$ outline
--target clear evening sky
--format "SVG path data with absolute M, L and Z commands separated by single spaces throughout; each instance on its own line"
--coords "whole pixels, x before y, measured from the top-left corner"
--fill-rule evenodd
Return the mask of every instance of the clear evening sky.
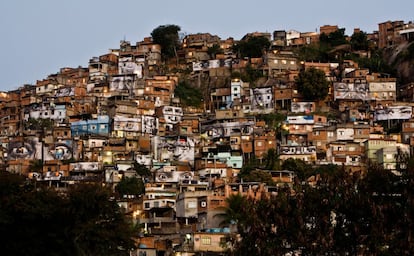
M 350 0 L 346 1 L 310 0 L 249 0 L 211 0 L 207 1 L 185 0 L 154 0 L 150 1 L 130 0 L 0 0 L 1 59 L 0 66 L 0 91 L 14 90 L 25 84 L 33 84 L 50 74 L 57 73 L 61 67 L 87 67 L 90 57 L 106 54 L 110 48 L 119 48 L 119 42 L 124 39 L 134 43 L 150 35 L 153 29 L 161 25 L 173 24 L 181 27 L 181 32 L 188 34 L 207 32 L 225 39 L 231 37 L 239 39 L 248 32 L 272 32 L 276 30 L 288 30 L 292 29 L 302 32 L 319 31 L 319 27 L 325 25 L 336 25 L 346 29 L 345 33 L 350 36 L 356 27 L 368 33 L 378 30 L 378 23 L 397 20 L 414 21 L 414 1 L 410 0 Z

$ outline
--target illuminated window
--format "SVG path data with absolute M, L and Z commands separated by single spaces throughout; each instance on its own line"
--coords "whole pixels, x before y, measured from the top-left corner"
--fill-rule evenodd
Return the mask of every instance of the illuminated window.
M 210 237 L 205 236 L 201 237 L 201 243 L 204 245 L 211 245 L 211 237 Z

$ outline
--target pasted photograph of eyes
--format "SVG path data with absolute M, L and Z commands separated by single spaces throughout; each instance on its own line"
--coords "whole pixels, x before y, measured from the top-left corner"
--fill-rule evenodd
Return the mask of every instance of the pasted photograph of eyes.
M 172 181 L 172 173 L 168 172 L 161 172 L 159 173 L 158 173 L 156 177 L 156 181 L 162 182 L 171 181 Z
M 356 84 L 355 83 L 354 88 L 357 93 L 364 93 L 368 92 L 368 89 L 367 84 Z
M 9 143 L 8 152 L 8 156 L 9 160 L 13 159 L 17 160 L 18 159 L 33 159 L 35 155 L 36 151 L 36 142 L 34 141 L 27 141 L 23 142 L 11 142 Z
M 69 145 L 62 143 L 58 143 L 60 144 L 56 144 L 55 147 L 50 150 L 54 158 L 58 160 L 67 160 L 71 158 L 72 156 L 72 149 Z
M 339 91 L 346 92 L 344 91 L 349 91 L 349 87 L 348 84 L 344 83 L 340 83 L 336 84 L 336 90 Z
M 181 173 L 179 177 L 181 181 L 182 180 L 191 180 L 193 176 L 191 172 L 183 172 L 185 173 Z
M 411 114 L 412 112 L 412 108 L 410 107 L 403 107 L 399 109 L 399 113 L 404 114 Z

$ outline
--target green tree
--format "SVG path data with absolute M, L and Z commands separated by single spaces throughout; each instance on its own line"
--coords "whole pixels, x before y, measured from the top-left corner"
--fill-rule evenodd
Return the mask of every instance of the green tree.
M 216 58 L 216 54 L 221 53 L 223 53 L 223 49 L 221 48 L 219 44 L 213 44 L 212 46 L 207 49 L 207 52 L 210 56 L 210 58 L 214 59 Z
M 142 177 L 150 177 L 151 175 L 151 171 L 144 165 L 137 162 L 134 162 L 133 167 L 137 174 Z
M 35 172 L 42 173 L 44 164 L 43 164 L 42 160 L 38 159 L 35 159 L 30 161 L 29 169 L 31 172 Z
M 129 255 L 128 250 L 134 247 L 132 239 L 133 233 L 132 225 L 128 222 L 115 201 L 110 200 L 110 192 L 97 185 L 81 185 L 69 188 L 68 193 L 63 195 L 48 187 L 35 188 L 31 183 L 22 176 L 17 175 L 6 172 L 0 172 L 0 234 L 2 234 L 2 255 Z
M 243 40 L 239 42 L 235 45 L 233 47 L 233 52 L 238 53 L 240 58 L 246 58 L 244 57 L 253 58 L 258 58 L 263 56 L 264 52 L 268 50 L 270 46 L 270 42 L 266 37 L 260 36 L 253 36 L 246 39 L 248 40 Z
M 226 207 L 222 210 L 224 210 L 224 213 L 218 214 L 214 216 L 222 219 L 220 226 L 228 226 L 234 224 L 240 225 L 244 225 L 245 218 L 244 216 L 245 212 L 244 210 L 247 204 L 247 198 L 244 196 L 238 193 L 239 194 L 233 194 L 226 198 Z
M 272 148 L 268 150 L 263 157 L 265 161 L 265 168 L 268 170 L 279 170 L 280 168 L 279 155 L 276 150 L 277 149 Z
M 369 48 L 369 44 L 366 33 L 362 31 L 355 33 L 351 36 L 350 44 L 351 43 L 352 50 L 368 50 Z
M 123 177 L 120 182 L 119 182 L 115 188 L 115 190 L 121 198 L 128 195 L 132 195 L 136 197 L 143 194 L 145 191 L 144 183 L 143 183 L 142 179 L 135 177 L 127 178 L 129 177 Z
M 241 79 L 244 81 L 251 83 L 253 83 L 258 79 L 261 77 L 263 77 L 263 73 L 260 69 L 254 68 L 253 68 L 251 64 L 247 64 L 245 70 L 246 71 L 241 74 Z
M 174 91 L 175 96 L 179 98 L 182 105 L 185 106 L 201 107 L 203 98 L 202 93 L 200 89 L 192 86 L 188 83 L 185 81 L 180 81 Z
M 248 182 L 257 182 L 266 183 L 266 184 L 271 186 L 275 184 L 272 178 L 272 176 L 268 171 L 262 170 L 253 170 L 248 173 L 241 176 L 242 180 Z
M 165 59 L 173 57 L 177 57 L 177 50 L 179 46 L 179 33 L 178 33 L 181 29 L 179 26 L 175 25 L 160 25 L 151 32 L 151 37 L 152 35 L 153 42 L 160 45 L 162 49 L 162 55 Z
M 29 118 L 27 122 L 24 123 L 24 126 L 26 130 L 50 130 L 53 126 L 53 120 L 51 119 L 37 118 Z
M 349 44 L 348 43 L 347 39 L 346 41 L 345 28 L 342 28 L 328 34 L 322 33 L 319 38 L 320 40 L 320 44 L 322 45 L 326 45 L 330 47 L 333 47 L 345 44 Z
M 325 99 L 328 94 L 329 85 L 329 81 L 327 80 L 324 72 L 315 68 L 311 68 L 306 70 L 302 70 L 299 74 L 298 78 L 296 80 L 297 90 L 301 93 L 305 100 L 316 101 Z
M 110 190 L 105 189 L 98 185 L 92 185 L 87 184 L 70 187 L 68 194 L 68 210 L 71 217 L 71 227 L 68 231 L 78 255 L 128 255 L 129 249 L 133 248 L 133 243 L 132 239 L 134 230 L 132 224 L 127 222 L 116 201 L 110 199 L 111 195 Z
M 360 58 L 356 58 L 356 61 L 361 68 L 366 68 L 370 70 L 371 72 L 384 73 L 390 74 L 392 76 L 396 76 L 396 71 L 385 61 L 382 50 L 372 50 L 370 58 L 363 58 L 365 57 Z
M 315 173 L 312 166 L 303 160 L 301 159 L 287 158 L 289 159 L 284 160 L 281 166 L 283 170 L 287 170 L 295 172 L 298 178 L 302 181 L 306 180 L 308 178 Z
M 297 55 L 299 60 L 308 61 L 319 61 L 323 62 L 327 61 L 326 57 L 327 53 L 326 54 L 322 52 L 319 44 L 314 44 L 310 45 L 306 45 L 302 47 L 295 49 L 295 51 Z
M 65 212 L 66 207 L 63 200 L 52 190 L 40 188 L 36 189 L 22 176 L 5 172 L 0 172 L 0 233 L 2 236 L 2 255 L 73 255 L 73 251 L 66 232 L 67 220 Z

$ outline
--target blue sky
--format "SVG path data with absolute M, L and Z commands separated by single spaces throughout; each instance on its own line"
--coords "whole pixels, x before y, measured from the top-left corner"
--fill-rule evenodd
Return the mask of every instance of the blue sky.
M 373 0 L 324 1 L 320 0 L 285 1 L 265 0 L 248 1 L 218 0 L 201 1 L 179 0 L 175 1 L 165 0 L 151 1 L 129 0 L 113 1 L 107 0 L 1 0 L 0 5 L 1 58 L 0 67 L 0 92 L 16 89 L 24 84 L 33 84 L 64 67 L 87 66 L 91 57 L 106 54 L 110 48 L 118 48 L 120 40 L 125 39 L 134 43 L 150 35 L 153 29 L 161 25 L 171 24 L 180 25 L 181 31 L 188 34 L 208 32 L 219 36 L 223 39 L 230 37 L 237 39 L 250 32 L 271 32 L 282 29 L 287 30 L 293 29 L 302 32 L 318 31 L 319 27 L 325 25 L 337 25 L 342 28 L 346 28 L 346 34 L 351 35 L 355 26 L 368 33 L 378 29 L 378 23 L 390 20 L 402 20 L 406 22 L 414 20 L 414 1 L 410 0 L 391 1 Z

